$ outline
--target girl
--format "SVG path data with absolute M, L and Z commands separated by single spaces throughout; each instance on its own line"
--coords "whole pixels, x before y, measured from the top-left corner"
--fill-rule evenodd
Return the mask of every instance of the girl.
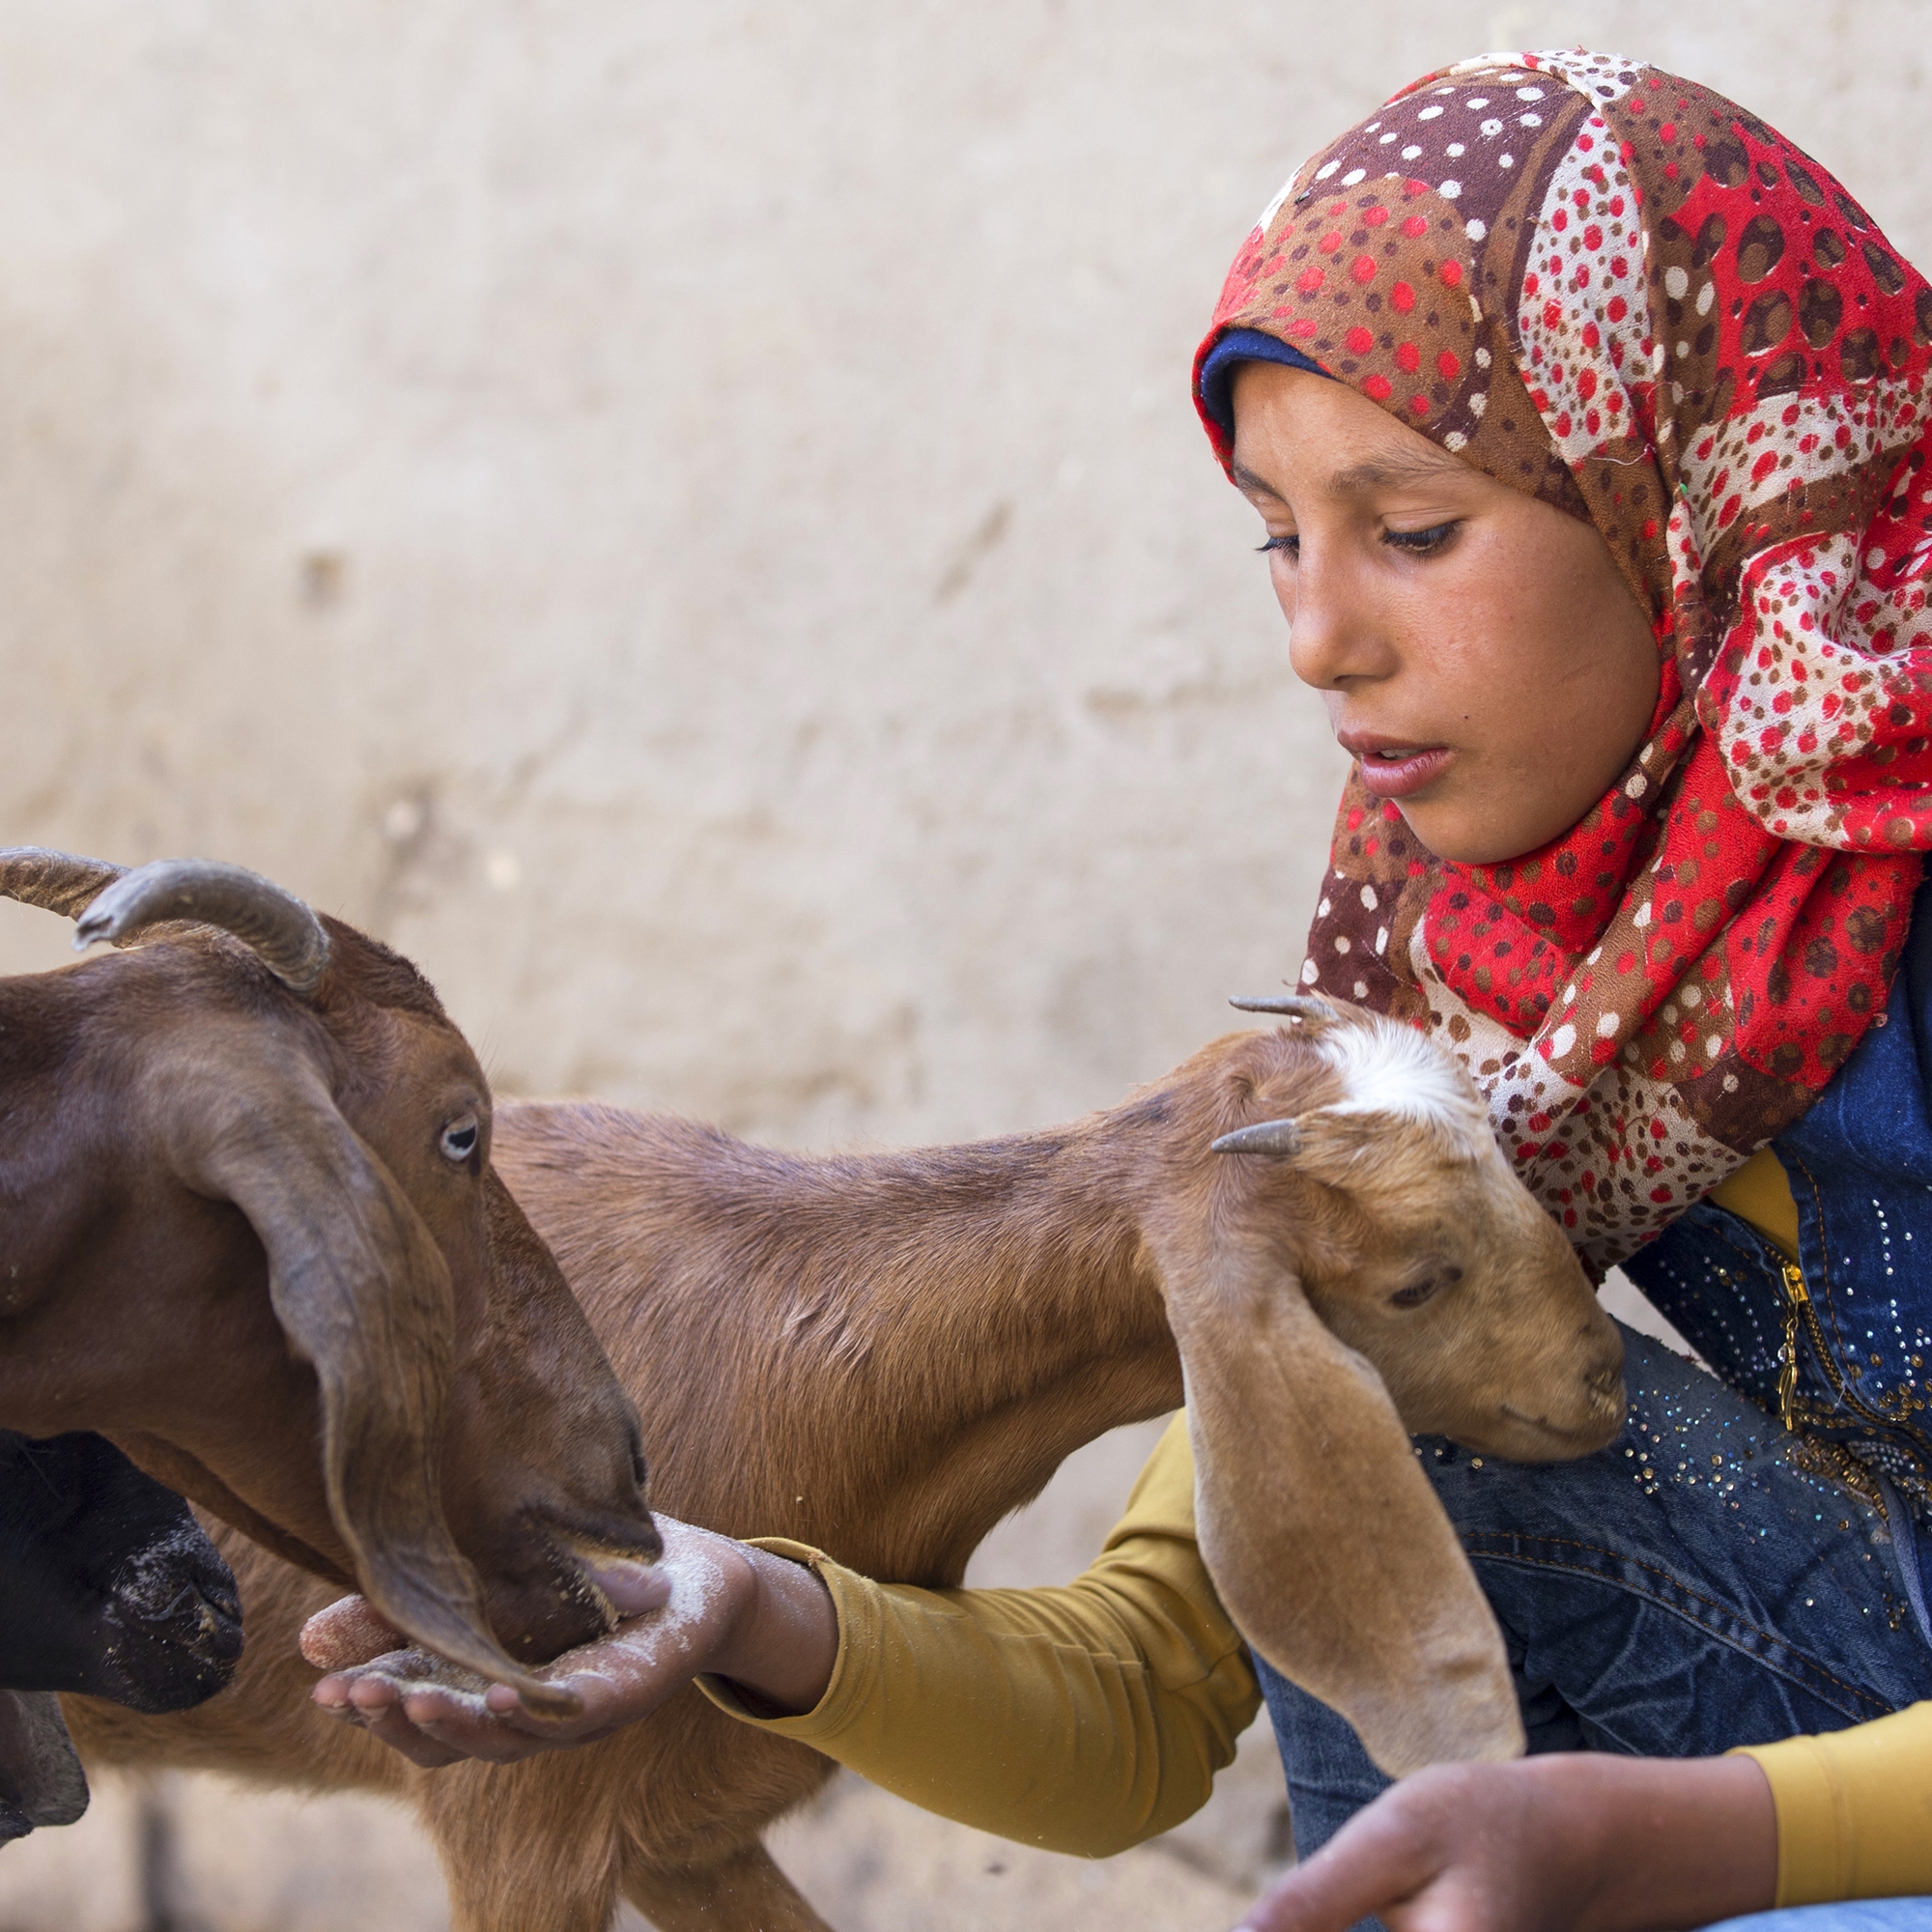
M 1304 165 L 1245 242 L 1196 364 L 1196 395 L 1218 456 L 1259 512 L 1294 662 L 1355 757 L 1301 981 L 1442 1033 L 1470 1066 L 1519 1171 L 1596 1268 L 1621 1262 L 1719 1378 L 1631 1336 L 1629 1426 L 1611 1450 L 1569 1466 L 1483 1466 L 1443 1440 L 1419 1445 L 1506 1634 L 1533 1754 L 1516 1765 L 1433 1771 L 1389 1793 L 1344 1721 L 1249 1657 L 1216 1602 L 1193 1543 L 1185 1435 L 1170 1431 L 1094 1568 L 1065 1591 L 930 1593 L 874 1585 L 800 1548 L 703 1542 L 725 1581 L 692 1654 L 712 1696 L 937 1809 L 1037 1842 L 1098 1854 L 1160 1831 L 1196 1806 L 1263 1699 L 1280 1739 L 1302 1863 L 1250 1919 L 1255 1927 L 1551 1925 L 1687 1925 L 1766 1906 L 1932 1890 L 1932 1638 L 1922 1580 L 1932 1454 L 1919 1371 L 1932 1348 L 1932 1291 L 1915 1252 L 1932 1247 L 1932 919 L 1912 920 L 1932 817 L 1931 293 L 1833 179 L 1766 126 L 1697 86 L 1609 56 L 1490 56 L 1423 80 Z M 327 1677 L 316 1696 L 423 1761 L 518 1754 L 607 1731 L 674 1689 L 614 1641 L 569 1733 L 523 1718 L 500 1690 L 494 1724 L 366 1670 Z

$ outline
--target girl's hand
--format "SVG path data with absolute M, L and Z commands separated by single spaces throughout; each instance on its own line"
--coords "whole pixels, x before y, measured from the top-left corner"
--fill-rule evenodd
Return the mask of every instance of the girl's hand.
M 1777 1854 L 1776 1815 L 1768 1780 L 1750 1758 L 1645 1760 L 1594 1754 L 1549 1754 L 1500 1765 L 1438 1766 L 1398 1783 L 1356 1816 L 1321 1850 L 1288 1873 L 1250 1912 L 1239 1932 L 1341 1932 L 1371 1913 L 1395 1932 L 1671 1932 L 1771 1907 L 1775 1898 Z
M 830 1595 L 810 1569 L 658 1515 L 665 1555 L 650 1569 L 631 1566 L 605 1585 L 624 1619 L 609 1637 L 562 1654 L 538 1674 L 579 1694 L 583 1708 L 575 1719 L 550 1719 L 526 1712 L 515 1690 L 459 1670 L 414 1649 L 358 1596 L 341 1600 L 308 1620 L 299 1639 L 305 1659 L 327 1671 L 311 1695 L 329 1716 L 357 1724 L 423 1768 L 437 1768 L 469 1757 L 503 1762 L 596 1741 L 647 1714 L 702 1672 L 728 1677 L 772 1716 L 810 1709 L 822 1697 L 837 1657 L 838 1628 Z

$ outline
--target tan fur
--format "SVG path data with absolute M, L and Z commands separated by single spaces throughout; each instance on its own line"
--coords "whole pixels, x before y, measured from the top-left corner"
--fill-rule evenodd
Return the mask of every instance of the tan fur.
M 1264 1650 L 1324 1686 L 1392 1678 L 1437 1710 L 1436 1746 L 1492 1746 L 1495 1712 L 1468 1694 L 1468 1661 L 1496 1639 L 1451 1538 L 1390 1565 L 1379 1545 L 1413 1535 L 1412 1457 L 1395 1416 L 1503 1453 L 1551 1457 L 1598 1447 L 1621 1414 L 1618 1345 L 1572 1257 L 1469 1122 L 1331 1113 L 1347 1096 L 1331 1065 L 1300 1030 L 1230 1036 L 1119 1107 L 1056 1131 L 959 1149 L 812 1159 L 761 1151 L 693 1123 L 589 1104 L 509 1105 L 497 1117 L 497 1161 L 560 1262 L 644 1418 L 657 1507 L 729 1534 L 788 1534 L 884 1579 L 954 1585 L 986 1530 L 1039 1490 L 1067 1452 L 1112 1426 L 1170 1409 L 1182 1396 L 1175 1331 L 1229 1394 L 1197 1390 L 1203 1491 L 1219 1581 Z M 252 1637 L 235 1689 L 195 1712 L 158 1721 L 73 1699 L 71 1720 L 92 1762 L 211 1765 L 315 1787 L 408 1791 L 441 1851 L 460 1932 L 602 1932 L 619 1889 L 668 1932 L 804 1932 L 819 1924 L 757 1847 L 758 1833 L 829 1775 L 825 1759 L 724 1718 L 691 1690 L 603 1743 L 501 1768 L 470 1763 L 429 1775 L 313 1712 L 295 1633 L 330 1591 L 230 1535 Z M 1212 1138 L 1246 1122 L 1297 1116 L 1305 1152 L 1288 1160 L 1210 1153 Z M 1456 1266 L 1463 1277 L 1421 1308 L 1391 1309 L 1388 1295 Z M 1251 1495 L 1252 1521 L 1224 1499 Z

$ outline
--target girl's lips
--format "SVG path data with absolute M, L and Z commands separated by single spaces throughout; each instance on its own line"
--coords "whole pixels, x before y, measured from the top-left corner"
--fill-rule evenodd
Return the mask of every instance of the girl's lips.
M 1384 750 L 1349 746 L 1355 753 L 1364 787 L 1374 796 L 1390 799 L 1406 798 L 1428 786 L 1443 770 L 1454 754 L 1448 747 Z

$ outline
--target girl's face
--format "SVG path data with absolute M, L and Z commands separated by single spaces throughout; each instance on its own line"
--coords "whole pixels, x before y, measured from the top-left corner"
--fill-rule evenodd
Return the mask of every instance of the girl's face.
M 1661 662 L 1649 620 L 1594 527 L 1491 479 L 1398 422 L 1341 382 L 1269 363 L 1246 363 L 1236 373 L 1235 479 L 1264 519 L 1274 590 L 1291 626 L 1291 661 L 1297 676 L 1322 693 L 1338 741 L 1355 756 L 1367 789 L 1396 802 L 1418 839 L 1444 860 L 1482 865 L 1527 854 L 1571 828 L 1610 787 L 1640 746 L 1658 700 Z

